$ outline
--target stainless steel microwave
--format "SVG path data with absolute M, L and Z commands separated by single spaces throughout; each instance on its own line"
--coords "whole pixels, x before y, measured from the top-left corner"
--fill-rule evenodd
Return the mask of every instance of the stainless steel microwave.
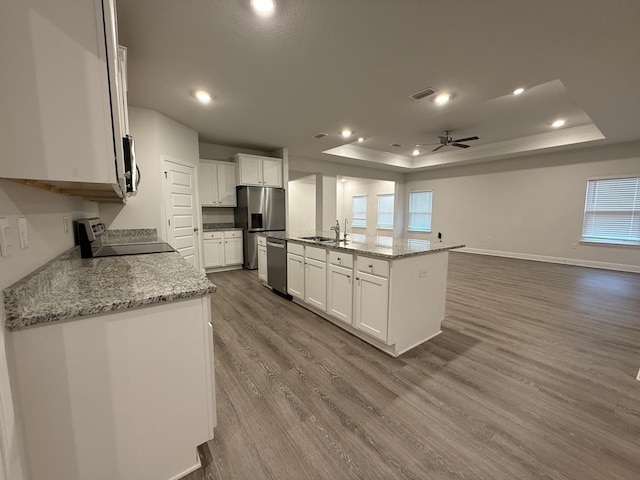
M 133 137 L 127 134 L 123 139 L 124 167 L 124 174 L 127 194 L 132 195 L 136 195 L 140 181 L 140 172 L 136 162 L 135 151 L 135 145 Z

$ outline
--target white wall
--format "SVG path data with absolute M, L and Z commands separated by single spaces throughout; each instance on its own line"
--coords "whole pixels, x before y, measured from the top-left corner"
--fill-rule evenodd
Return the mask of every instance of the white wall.
M 640 142 L 619 145 L 598 147 L 463 167 L 415 173 L 407 176 L 407 191 L 426 189 L 433 190 L 432 233 L 422 235 L 435 240 L 437 232 L 442 232 L 444 242 L 461 242 L 471 249 L 489 253 L 575 264 L 628 269 L 640 271 L 640 247 L 580 244 L 586 184 L 587 178 L 619 174 L 640 175 Z
M 0 216 L 8 219 L 11 227 L 12 249 L 10 256 L 0 258 L 0 291 L 75 245 L 71 227 L 68 233 L 64 232 L 63 217 L 67 216 L 70 222 L 74 219 L 97 216 L 97 205 L 79 198 L 66 196 L 23 185 L 12 181 L 0 179 Z M 10 361 L 5 352 L 5 329 L 4 302 L 0 302 L 0 458 L 0 464 L 5 466 L 5 479 L 20 480 L 26 477 L 23 463 L 24 455 L 19 440 L 13 402 L 8 374 Z M 17 220 L 18 216 L 24 216 L 27 223 L 29 247 L 23 250 L 20 249 L 17 234 Z M 0 471 L 0 479 L 4 473 Z M 16 403 L 15 408 L 20 408 Z
M 379 235 L 388 236 L 394 236 L 394 230 L 377 229 L 377 196 L 381 194 L 395 194 L 395 183 L 391 181 L 358 179 L 351 179 L 344 182 L 338 182 L 341 184 L 340 193 L 338 212 L 343 212 L 340 218 L 341 224 L 341 228 L 344 229 L 344 218 L 349 218 L 349 223 L 348 232 L 363 234 L 370 236 L 375 236 Z M 367 228 L 358 228 L 352 226 L 352 198 L 356 195 L 367 195 Z M 397 220 L 394 217 L 394 225 Z
M 316 195 L 316 178 L 314 174 L 306 177 L 288 181 L 288 201 L 289 205 L 288 226 L 288 231 L 312 231 L 316 229 L 316 209 L 315 205 Z
M 199 157 L 197 132 L 155 111 L 129 106 L 129 120 L 131 133 L 135 140 L 136 158 L 140 169 L 141 179 L 137 194 L 129 198 L 126 204 L 100 204 L 100 215 L 108 227 L 114 229 L 125 228 L 156 228 L 159 234 L 166 240 L 162 189 L 163 175 L 163 158 L 175 159 L 187 164 L 197 166 Z

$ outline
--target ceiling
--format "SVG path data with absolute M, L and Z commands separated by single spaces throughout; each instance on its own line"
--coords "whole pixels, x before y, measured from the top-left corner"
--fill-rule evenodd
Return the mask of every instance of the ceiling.
M 406 172 L 548 151 L 640 139 L 640 2 L 636 0 L 542 0 L 527 2 L 508 0 L 277 0 L 275 13 L 269 17 L 256 16 L 246 0 L 117 0 L 120 43 L 128 48 L 129 104 L 157 111 L 198 131 L 200 141 L 268 152 L 286 146 L 292 156 Z M 411 155 L 416 144 L 436 142 L 445 129 L 455 138 L 479 136 L 466 150 L 449 146 L 431 153 L 436 145 L 421 147 L 419 156 Z M 417 102 L 409 96 L 428 87 L 453 94 L 446 105 L 436 105 L 433 95 Z M 192 94 L 199 89 L 208 90 L 216 99 L 209 105 L 200 105 Z M 338 134 L 346 126 L 356 132 L 349 140 Z M 567 123 L 556 130 L 549 125 L 560 117 Z M 527 88 L 521 96 L 511 94 L 516 87 Z M 329 134 L 320 140 L 312 137 L 321 132 Z

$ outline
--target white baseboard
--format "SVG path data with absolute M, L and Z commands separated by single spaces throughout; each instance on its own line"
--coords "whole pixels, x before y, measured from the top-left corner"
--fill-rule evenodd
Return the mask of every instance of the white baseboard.
M 594 268 L 620 271 L 636 273 L 640 273 L 640 266 L 587 260 L 530 254 L 515 252 L 510 252 L 464 247 L 454 251 L 466 253 L 503 257 L 562 264 Z

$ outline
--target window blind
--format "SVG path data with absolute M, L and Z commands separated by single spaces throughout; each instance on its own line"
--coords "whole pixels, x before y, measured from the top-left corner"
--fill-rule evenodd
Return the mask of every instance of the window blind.
M 352 227 L 366 228 L 367 195 L 357 195 L 352 197 Z
M 626 242 L 640 242 L 640 177 L 627 177 L 625 178 L 603 179 L 588 180 L 587 185 L 582 235 L 585 240 L 594 239 L 607 243 Z
M 377 227 L 381 229 L 393 229 L 394 204 L 394 194 L 379 194 L 378 199 Z
M 432 191 L 418 191 L 409 193 L 409 207 L 408 230 L 412 231 L 431 232 L 432 201 Z

